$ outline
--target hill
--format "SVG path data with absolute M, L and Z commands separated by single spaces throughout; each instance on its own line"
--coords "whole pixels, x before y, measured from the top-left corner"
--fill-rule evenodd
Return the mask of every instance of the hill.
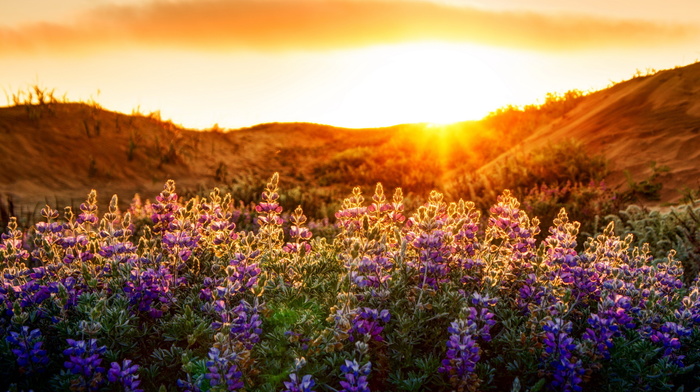
M 678 203 L 683 197 L 683 191 L 700 189 L 700 62 L 688 66 L 659 72 L 652 75 L 640 76 L 586 96 L 573 108 L 562 115 L 538 127 L 526 139 L 480 170 L 487 170 L 499 161 L 516 154 L 535 150 L 549 144 L 555 144 L 567 139 L 574 139 L 582 143 L 589 152 L 601 154 L 607 159 L 609 172 L 606 182 L 615 188 L 622 189 L 631 181 L 639 184 L 657 175 L 656 181 L 663 183 L 657 204 Z
M 368 146 L 384 139 L 392 133 L 392 129 L 352 130 L 313 124 L 264 124 L 249 128 L 226 132 L 217 129 L 205 131 L 188 130 L 153 116 L 129 115 L 107 111 L 96 106 L 79 103 L 52 103 L 43 105 L 24 105 L 0 108 L 0 194 L 6 203 L 11 203 L 18 214 L 41 208 L 45 202 L 57 206 L 80 203 L 91 188 L 97 189 L 101 199 L 106 201 L 115 192 L 128 201 L 136 192 L 151 198 L 160 191 L 166 179 L 175 179 L 179 189 L 194 189 L 238 181 L 255 180 L 264 181 L 272 172 L 279 171 L 287 185 L 305 182 L 311 173 L 313 163 L 327 159 L 334 152 L 359 146 Z
M 55 207 L 79 204 L 91 188 L 97 189 L 102 206 L 114 192 L 126 203 L 136 192 L 150 199 L 159 192 L 167 179 L 175 179 L 179 189 L 192 192 L 218 185 L 262 184 L 274 172 L 280 172 L 283 188 L 322 189 L 327 197 L 341 198 L 351 185 L 373 186 L 379 180 L 388 187 L 401 186 L 408 193 L 424 193 L 434 188 L 448 191 L 454 179 L 472 173 L 484 173 L 509 160 L 572 139 L 591 157 L 600 154 L 609 162 L 605 181 L 615 189 L 663 185 L 659 194 L 646 202 L 657 205 L 679 202 L 689 190 L 700 190 L 700 62 L 689 66 L 638 77 L 594 93 L 565 95 L 525 109 L 505 108 L 479 122 L 465 122 L 442 127 L 425 124 L 409 124 L 377 129 L 347 129 L 309 123 L 273 123 L 235 130 L 210 129 L 202 131 L 185 129 L 154 115 L 128 115 L 105 110 L 93 103 L 62 103 L 51 100 L 32 101 L 0 109 L 0 201 L 6 211 L 21 216 L 35 214 L 46 202 Z M 451 196 L 470 198 L 459 191 Z M 254 198 L 258 189 L 254 186 L 249 191 Z

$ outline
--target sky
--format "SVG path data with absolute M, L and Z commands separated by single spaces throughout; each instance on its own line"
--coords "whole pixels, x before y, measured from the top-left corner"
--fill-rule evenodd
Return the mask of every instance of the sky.
M 0 0 L 0 105 L 10 104 L 12 95 L 37 84 L 71 100 L 95 100 L 105 108 L 126 113 L 160 111 L 161 117 L 190 128 L 240 128 L 268 122 L 312 122 L 347 127 L 376 127 L 415 122 L 445 123 L 478 119 L 502 106 L 540 103 L 547 93 L 561 93 L 573 89 L 592 91 L 632 77 L 637 71 L 672 68 L 700 60 L 700 1 L 690 0 L 332 0 Z

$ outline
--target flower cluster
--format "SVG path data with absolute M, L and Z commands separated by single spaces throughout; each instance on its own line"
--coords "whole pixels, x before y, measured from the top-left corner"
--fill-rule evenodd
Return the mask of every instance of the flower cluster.
M 348 333 L 350 342 L 359 341 L 369 342 L 373 340 L 380 342 L 384 340 L 381 335 L 383 328 L 380 324 L 380 322 L 384 324 L 388 323 L 392 317 L 387 309 L 380 311 L 370 308 L 365 307 L 357 309 L 357 313 L 352 321 L 352 327 Z
M 368 362 L 361 366 L 359 364 L 356 360 L 351 361 L 346 359 L 344 366 L 342 364 L 340 368 L 345 380 L 340 382 L 342 389 L 338 392 L 370 392 L 368 380 L 368 377 L 371 371 L 371 362 Z
M 571 334 L 572 326 L 570 322 L 565 323 L 561 318 L 554 318 L 546 321 L 542 328 L 545 333 L 543 342 L 545 347 L 544 359 L 551 369 L 552 377 L 551 385 L 554 389 L 568 392 L 573 391 L 581 391 L 582 378 L 585 372 L 581 359 L 576 356 L 578 346 L 570 335 Z
M 230 334 L 233 341 L 240 344 L 247 350 L 251 350 L 254 344 L 259 342 L 262 331 L 262 320 L 259 313 L 258 306 L 254 306 L 243 300 L 242 299 L 238 306 L 233 309 L 234 316 L 231 323 Z
M 255 211 L 259 214 L 256 221 L 259 226 L 258 235 L 262 242 L 264 243 L 268 250 L 272 250 L 282 242 L 283 233 L 281 227 L 283 221 L 280 215 L 283 209 L 279 204 L 279 199 L 278 186 L 279 176 L 275 172 L 262 194 L 262 201 L 255 206 Z
M 383 255 L 378 255 L 372 256 L 366 255 L 361 258 L 357 264 L 356 269 L 350 272 L 350 278 L 353 284 L 360 288 L 367 288 L 378 289 L 390 279 L 393 266 L 392 260 Z
M 479 385 L 477 377 L 474 373 L 476 364 L 480 359 L 481 350 L 474 337 L 476 326 L 472 320 L 459 319 L 452 322 L 448 330 L 450 334 L 447 344 L 447 349 L 446 358 L 442 360 L 442 365 L 439 369 L 439 372 L 448 375 L 450 383 L 454 388 L 460 390 L 466 388 L 470 385 L 475 387 Z
M 480 229 L 479 223 L 481 216 L 480 211 L 476 210 L 475 206 L 473 202 L 465 202 L 459 209 L 463 211 L 464 219 L 462 223 L 454 237 L 455 244 L 458 260 L 458 266 L 460 270 L 465 272 L 461 283 L 466 283 L 474 280 L 476 274 L 466 272 L 474 268 L 482 266 L 483 262 L 477 258 L 481 249 L 481 245 L 478 236 Z
M 101 364 L 103 360 L 101 356 L 105 353 L 107 347 L 103 346 L 98 347 L 96 339 L 80 340 L 66 339 L 69 347 L 63 351 L 64 355 L 68 356 L 68 360 L 64 362 L 64 367 L 73 374 L 78 376 L 76 383 L 80 388 L 84 388 L 91 391 L 97 391 L 104 382 L 105 369 Z
M 294 211 L 290 219 L 291 226 L 289 230 L 289 235 L 292 241 L 285 244 L 282 249 L 286 252 L 291 253 L 307 253 L 311 250 L 311 246 L 308 242 L 312 235 L 308 228 L 304 226 L 307 220 L 306 216 L 303 213 L 300 205 Z
M 363 221 L 366 217 L 367 207 L 363 206 L 364 200 L 361 189 L 355 186 L 350 197 L 344 199 L 341 210 L 337 211 L 335 214 L 338 224 L 343 230 L 346 236 L 351 236 L 362 231 L 364 225 Z
M 164 189 L 156 198 L 156 203 L 151 204 L 151 210 L 152 212 L 151 219 L 154 225 L 153 228 L 153 233 L 161 233 L 166 231 L 169 225 L 175 218 L 175 212 L 178 211 L 181 207 L 178 203 L 178 196 L 175 192 L 175 181 L 169 180 L 165 184 Z
M 305 375 L 300 380 L 296 373 L 291 373 L 289 376 L 290 380 L 284 382 L 285 390 L 284 388 L 283 392 L 313 392 L 313 387 L 315 386 L 315 382 L 311 375 Z
M 209 382 L 212 391 L 236 391 L 244 387 L 244 385 L 241 379 L 242 375 L 235 362 L 236 358 L 236 354 L 222 354 L 218 348 L 213 347 L 209 350 L 208 359 L 206 363 L 207 371 L 205 377 Z
M 194 250 L 196 250 L 199 239 L 199 235 L 195 233 L 193 223 L 183 219 L 180 216 L 170 222 L 162 236 L 162 247 L 166 254 L 175 256 L 177 260 L 186 263 L 190 258 Z
M 120 383 L 124 388 L 124 392 L 143 392 L 143 389 L 138 388 L 141 382 L 138 373 L 139 365 L 133 364 L 131 360 L 125 359 L 121 365 L 117 362 L 112 362 L 107 374 L 108 382 L 115 383 Z
M 452 322 L 448 329 L 450 336 L 447 342 L 447 349 L 446 358 L 442 360 L 442 365 L 438 371 L 448 375 L 450 383 L 456 390 L 476 390 L 480 382 L 475 372 L 476 363 L 481 359 L 481 348 L 477 342 L 478 338 L 484 343 L 492 341 L 491 329 L 496 323 L 490 307 L 496 304 L 498 299 L 474 292 L 469 300 L 473 306 L 464 309 L 467 317 L 458 319 Z
M 669 321 L 664 323 L 657 329 L 652 327 L 648 328 L 649 339 L 653 342 L 659 344 L 663 347 L 663 356 L 670 359 L 680 367 L 684 367 L 683 360 L 685 356 L 678 353 L 681 347 L 681 338 L 686 337 L 691 335 L 692 331 L 690 328 L 686 328 L 679 324 L 674 322 Z
M 249 290 L 257 284 L 260 272 L 259 264 L 255 261 L 260 252 L 255 251 L 248 255 L 239 252 L 235 254 L 233 258 L 229 261 L 229 265 L 225 269 L 226 276 L 220 284 L 216 286 L 215 293 L 217 298 L 231 298 L 238 294 Z
M 502 253 L 510 256 L 511 263 L 520 262 L 527 264 L 535 257 L 535 249 L 536 237 L 540 231 L 538 218 L 529 219 L 526 213 L 519 208 L 519 202 L 511 195 L 509 191 L 505 191 L 502 195 L 498 197 L 498 203 L 489 209 L 490 215 L 488 219 L 487 236 L 492 241 L 498 241 Z M 517 268 L 517 265 L 511 264 L 511 268 Z
M 44 342 L 40 329 L 34 329 L 29 332 L 29 327 L 25 326 L 18 332 L 10 332 L 5 340 L 13 347 L 11 351 L 16 357 L 20 372 L 24 374 L 31 375 L 35 373 L 43 372 L 50 360 L 46 351 L 43 347 Z
M 387 200 L 383 187 L 379 182 L 375 188 L 375 192 L 372 198 L 373 203 L 366 207 L 365 211 L 369 219 L 368 220 L 370 225 L 388 225 L 388 226 L 405 223 L 406 219 L 404 213 L 403 198 L 403 194 L 400 188 L 397 188 L 393 196 L 392 201 Z
M 599 313 L 591 313 L 588 322 L 589 325 L 582 337 L 587 340 L 591 341 L 595 344 L 596 354 L 608 359 L 609 357 L 609 350 L 613 345 L 612 338 L 620 336 L 623 329 L 632 329 L 636 326 L 630 314 L 631 303 L 628 297 L 617 295 L 609 297 L 599 305 Z
M 22 263 L 29 258 L 29 252 L 24 248 L 23 244 L 24 236 L 21 230 L 18 229 L 16 217 L 12 217 L 8 223 L 7 227 L 9 232 L 0 234 L 0 260 L 5 260 L 10 263 Z
M 160 265 L 158 269 L 148 268 L 144 270 L 133 269 L 123 289 L 127 296 L 131 304 L 135 306 L 137 311 L 147 313 L 150 317 L 157 318 L 162 317 L 164 312 L 174 301 L 174 297 L 173 290 L 185 282 L 185 278 L 175 278 L 171 272 L 169 267 L 165 265 Z
M 414 216 L 409 219 L 407 224 L 412 230 L 407 233 L 406 239 L 416 251 L 418 256 L 416 260 L 409 263 L 417 272 L 418 287 L 421 291 L 425 290 L 432 291 L 438 290 L 441 284 L 445 283 L 449 280 L 448 276 L 451 270 L 452 257 L 456 250 L 453 243 L 454 233 L 448 225 L 449 218 L 446 204 L 441 193 L 432 191 L 428 201 L 424 206 L 419 207 Z

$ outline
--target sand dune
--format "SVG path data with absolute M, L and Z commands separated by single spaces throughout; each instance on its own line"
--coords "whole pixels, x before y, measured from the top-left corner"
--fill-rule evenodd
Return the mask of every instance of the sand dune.
M 613 187 L 623 187 L 627 180 L 624 172 L 628 171 L 634 181 L 642 181 L 652 174 L 652 161 L 658 167 L 667 166 L 669 171 L 660 175 L 664 185 L 660 203 L 678 202 L 682 197 L 683 188 L 700 189 L 700 62 L 681 68 L 663 71 L 650 76 L 636 78 L 587 96 L 577 107 L 559 119 L 536 130 L 523 144 L 527 149 L 569 138 L 580 140 L 592 153 L 602 153 L 609 160 L 611 173 L 606 180 Z

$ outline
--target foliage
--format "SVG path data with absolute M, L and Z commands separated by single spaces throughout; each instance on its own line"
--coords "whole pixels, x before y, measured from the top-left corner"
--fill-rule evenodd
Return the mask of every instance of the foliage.
M 499 161 L 480 171 L 456 176 L 447 187 L 446 192 L 454 198 L 461 197 L 465 195 L 475 202 L 479 208 L 486 209 L 495 202 L 498 195 L 506 189 L 511 190 L 512 194 L 523 201 L 523 207 L 529 214 L 538 216 L 547 224 L 551 223 L 561 208 L 565 208 L 571 217 L 582 222 L 582 232 L 590 236 L 597 231 L 595 217 L 614 213 L 623 208 L 623 201 L 617 193 L 607 187 L 603 179 L 607 173 L 606 162 L 602 156 L 591 156 L 580 143 L 574 140 L 566 140 L 560 143 L 544 147 L 525 154 L 516 155 L 511 159 Z
M 700 206 L 686 205 L 672 208 L 667 213 L 647 209 L 634 205 L 630 205 L 624 210 L 615 215 L 608 215 L 603 219 L 607 222 L 614 222 L 619 232 L 632 233 L 635 237 L 635 246 L 641 246 L 646 242 L 654 249 L 653 256 L 657 262 L 663 260 L 673 250 L 682 261 L 684 269 L 689 272 L 685 279 L 691 279 L 700 272 Z
M 24 233 L 12 218 L 0 240 L 0 387 L 4 390 L 166 390 L 170 391 L 453 390 L 670 390 L 699 387 L 700 379 L 692 372 L 700 359 L 700 284 L 672 254 L 656 261 L 648 246 L 631 248 L 633 238 L 616 236 L 612 223 L 599 235 L 578 246 L 579 223 L 571 221 L 562 209 L 540 242 L 540 220 L 529 216 L 510 192 L 504 191 L 484 215 L 474 202 L 446 202 L 442 194 L 434 190 L 412 214 L 406 211 L 401 188 L 388 196 L 380 184 L 367 200 L 359 187 L 343 200 L 336 214 L 336 235 L 328 239 L 313 236 L 301 207 L 285 216 L 276 173 L 265 185 L 259 202 L 251 209 L 238 210 L 231 195 L 214 188 L 206 197 L 182 198 L 170 180 L 153 203 L 133 202 L 129 211 L 119 211 L 116 195 L 101 217 L 94 191 L 75 213 L 70 207 L 61 214 L 48 206 L 42 210 L 43 220 Z M 245 212 L 255 224 L 237 224 Z
M 650 164 L 651 173 L 649 177 L 639 182 L 633 180 L 631 175 L 627 170 L 625 173 L 629 188 L 630 189 L 621 196 L 632 201 L 636 201 L 641 198 L 649 200 L 660 200 L 660 193 L 663 187 L 663 183 L 659 179 L 660 176 L 670 170 L 668 166 L 657 166 L 657 162 L 653 161 Z

